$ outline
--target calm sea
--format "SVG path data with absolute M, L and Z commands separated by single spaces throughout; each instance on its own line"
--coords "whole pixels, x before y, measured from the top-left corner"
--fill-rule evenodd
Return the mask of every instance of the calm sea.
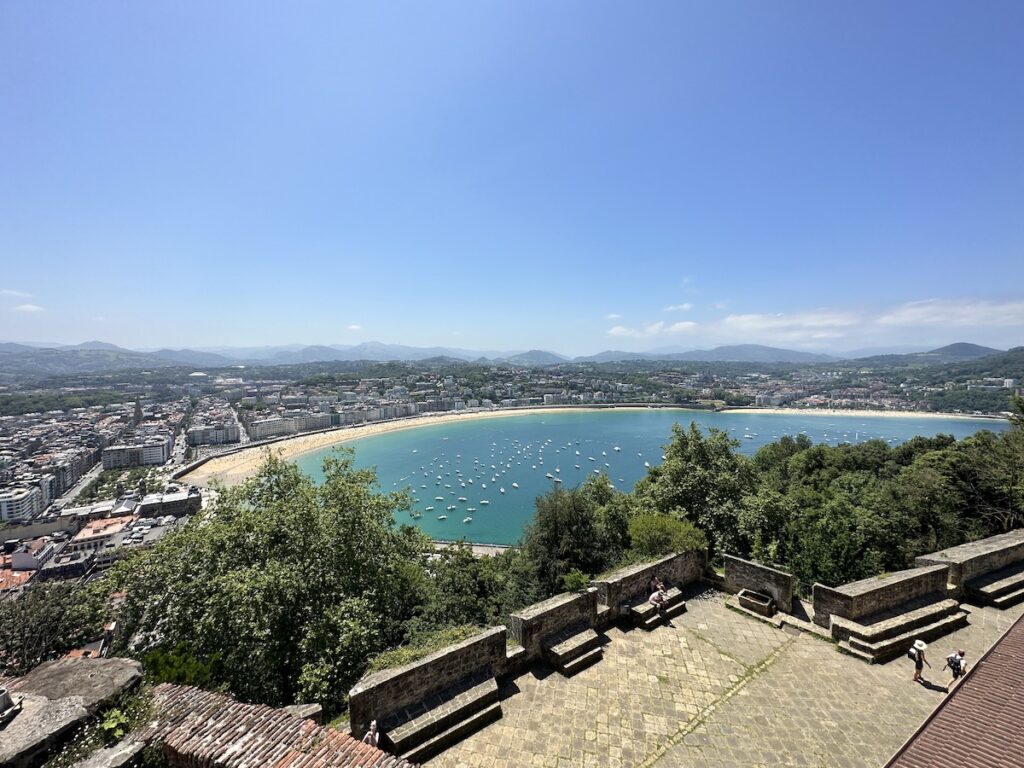
M 724 430 L 740 442 L 740 451 L 749 454 L 784 435 L 806 434 L 816 443 L 855 443 L 878 438 L 895 445 L 918 435 L 950 434 L 960 439 L 983 429 L 1002 431 L 1008 428 L 1006 421 L 905 417 L 885 417 L 690 411 L 679 409 L 631 409 L 593 412 L 528 413 L 518 416 L 431 425 L 364 438 L 347 444 L 354 449 L 357 467 L 375 467 L 382 490 L 410 489 L 415 499 L 412 512 L 398 514 L 398 522 L 416 524 L 436 539 L 501 544 L 514 544 L 534 512 L 534 499 L 559 483 L 566 489 L 579 485 L 586 477 L 605 472 L 617 489 L 629 491 L 651 466 L 659 464 L 673 423 L 713 426 Z M 329 448 L 296 458 L 298 466 L 317 480 L 322 480 L 321 463 Z

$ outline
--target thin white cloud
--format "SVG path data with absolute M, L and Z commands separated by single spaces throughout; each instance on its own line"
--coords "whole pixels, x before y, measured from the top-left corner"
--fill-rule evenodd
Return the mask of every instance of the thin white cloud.
M 622 318 L 622 314 L 612 312 L 605 315 L 605 319 L 610 320 L 617 320 Z
M 615 337 L 640 338 L 648 338 L 659 336 L 693 332 L 697 327 L 697 323 L 690 321 L 683 321 L 672 324 L 668 324 L 663 321 L 657 321 L 638 327 L 628 327 L 620 325 L 614 326 L 607 331 L 607 335 Z
M 0 289 L 0 295 L 2 295 L 20 298 L 31 298 L 32 294 L 22 291 L 11 289 Z
M 850 327 L 858 324 L 863 318 L 855 313 L 822 309 L 802 312 L 790 313 L 758 314 L 759 313 L 727 315 L 721 323 L 727 328 L 748 332 L 833 329 Z
M 957 299 L 933 299 L 903 304 L 877 318 L 877 323 L 884 326 L 903 326 L 993 327 L 1024 326 L 1024 301 L 1004 301 Z
M 362 326 L 358 324 L 351 324 L 347 326 L 347 330 L 350 331 L 357 331 L 361 330 Z
M 665 312 L 683 312 L 692 310 L 694 304 L 687 302 L 679 304 L 666 306 L 663 310 Z
M 44 308 L 35 304 L 25 303 L 12 307 L 12 311 L 27 313 L 39 313 L 44 311 Z

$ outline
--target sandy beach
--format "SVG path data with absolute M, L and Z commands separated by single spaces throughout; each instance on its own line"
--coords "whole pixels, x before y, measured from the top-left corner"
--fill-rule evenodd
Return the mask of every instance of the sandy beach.
M 215 481 L 226 486 L 235 485 L 254 475 L 270 453 L 287 460 L 330 446 L 380 434 L 431 425 L 536 414 L 609 410 L 613 408 L 542 407 L 538 408 L 522 408 L 437 414 L 335 429 L 290 437 L 214 457 L 196 469 L 177 478 L 182 482 L 199 486 L 208 486 Z
M 287 460 L 334 445 L 384 433 L 452 422 L 554 413 L 620 410 L 633 410 L 637 407 L 563 407 L 553 406 L 437 414 L 335 429 L 288 437 L 214 457 L 192 471 L 179 477 L 181 482 L 207 487 L 214 481 L 226 486 L 235 485 L 254 475 L 270 453 Z M 720 412 L 728 414 L 794 414 L 839 417 L 857 417 L 916 418 L 921 419 L 980 418 L 959 414 L 858 410 L 761 408 L 727 408 Z M 679 408 L 673 410 L 701 412 L 693 409 Z

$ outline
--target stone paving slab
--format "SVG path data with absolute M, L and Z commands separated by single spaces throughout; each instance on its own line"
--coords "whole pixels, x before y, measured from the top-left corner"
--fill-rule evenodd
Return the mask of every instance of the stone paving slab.
M 544 667 L 502 682 L 503 717 L 432 760 L 428 765 L 452 768 L 607 766 L 709 766 L 715 768 L 775 766 L 880 766 L 918 726 L 943 696 L 949 673 L 941 670 L 945 655 L 958 646 L 966 647 L 972 663 L 1022 613 L 1024 605 L 1005 611 L 971 608 L 971 625 L 932 645 L 932 688 L 913 683 L 911 662 L 901 658 L 884 665 L 870 665 L 838 652 L 834 644 L 795 630 L 784 631 L 726 608 L 721 593 L 695 591 L 687 596 L 688 612 L 653 631 L 611 629 L 603 660 L 567 680 Z

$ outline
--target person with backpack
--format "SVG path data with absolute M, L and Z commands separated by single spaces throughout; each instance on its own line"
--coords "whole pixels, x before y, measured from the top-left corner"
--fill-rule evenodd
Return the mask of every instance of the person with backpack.
M 927 644 L 921 639 L 917 639 L 908 653 L 908 657 L 915 662 L 914 682 L 922 683 L 924 681 L 922 677 L 923 668 L 926 663 L 930 669 L 930 665 L 925 656 L 925 652 L 927 648 Z
M 966 674 L 966 670 L 965 649 L 959 649 L 948 655 L 946 661 L 946 665 L 951 671 L 952 678 L 947 688 L 947 692 L 958 679 Z

